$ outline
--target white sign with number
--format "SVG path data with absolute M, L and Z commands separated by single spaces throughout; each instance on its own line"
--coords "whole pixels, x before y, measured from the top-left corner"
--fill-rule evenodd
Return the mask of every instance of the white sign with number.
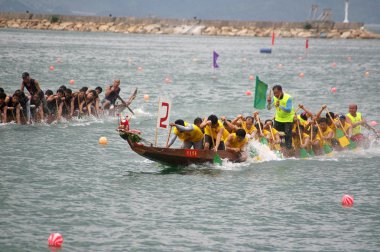
M 158 116 L 157 120 L 157 124 L 156 126 L 157 128 L 166 130 L 169 129 L 170 118 L 171 102 L 168 98 L 164 98 L 162 96 L 159 100 Z

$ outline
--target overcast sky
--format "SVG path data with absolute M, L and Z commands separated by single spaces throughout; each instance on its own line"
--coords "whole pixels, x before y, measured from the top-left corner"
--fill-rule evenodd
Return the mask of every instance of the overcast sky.
M 308 20 L 311 16 L 311 6 L 314 4 L 318 6 L 316 17 L 319 17 L 324 9 L 331 9 L 333 21 L 341 22 L 344 18 L 344 4 L 345 0 L 0 0 L 0 11 L 24 12 L 27 10 L 33 13 L 46 13 L 80 15 L 103 15 L 145 17 L 171 18 L 188 19 L 195 17 L 202 19 L 246 20 L 265 21 L 303 21 Z M 349 21 L 353 22 L 376 23 L 380 24 L 380 0 L 350 0 L 349 15 Z

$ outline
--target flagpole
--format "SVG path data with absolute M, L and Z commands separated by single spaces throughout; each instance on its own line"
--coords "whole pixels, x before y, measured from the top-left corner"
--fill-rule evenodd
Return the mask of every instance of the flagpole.
M 157 147 L 157 143 L 158 131 L 157 122 L 159 119 L 160 103 L 160 96 L 158 100 L 158 104 L 157 119 L 156 123 L 155 136 L 155 147 Z

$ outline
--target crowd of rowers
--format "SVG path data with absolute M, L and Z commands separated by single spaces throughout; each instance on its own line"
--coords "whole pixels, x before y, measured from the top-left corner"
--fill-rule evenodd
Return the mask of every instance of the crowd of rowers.
M 238 153 L 240 157 L 238 162 L 243 162 L 248 158 L 247 145 L 250 140 L 255 141 L 259 141 L 263 144 L 267 144 L 272 151 L 280 151 L 285 157 L 294 156 L 300 157 L 300 150 L 303 150 L 314 155 L 320 155 L 324 154 L 326 150 L 325 145 L 332 149 L 341 150 L 349 148 L 347 144 L 344 144 L 341 140 L 342 136 L 337 131 L 342 131 L 346 140 L 353 141 L 359 145 L 366 146 L 368 143 L 361 131 L 361 126 L 368 126 L 365 120 L 357 110 L 357 105 L 353 104 L 349 105 L 349 109 L 347 114 L 338 114 L 328 111 L 327 106 L 323 105 L 317 113 L 313 113 L 300 104 L 296 110 L 293 109 L 292 98 L 287 94 L 282 92 L 282 87 L 278 85 L 273 87 L 273 97 L 268 97 L 268 110 L 272 107 L 276 107 L 276 113 L 274 120 L 270 119 L 262 121 L 259 116 L 259 112 L 253 112 L 252 116 L 245 116 L 239 115 L 232 120 L 228 120 L 224 115 L 219 118 L 215 115 L 211 115 L 206 118 L 202 119 L 198 117 L 192 123 L 179 119 L 169 125 L 173 128 L 173 135 L 165 147 L 169 148 L 178 138 L 183 142 L 181 148 L 188 149 L 225 150 Z M 297 110 L 302 110 L 301 114 L 297 115 Z M 128 125 L 123 123 L 119 126 L 123 129 L 124 125 Z M 323 117 L 324 110 L 326 112 Z
M 63 117 L 70 120 L 73 116 L 91 115 L 98 116 L 106 110 L 115 109 L 117 99 L 121 101 L 120 107 L 128 107 L 134 97 L 131 97 L 128 101 L 124 101 L 120 96 L 120 80 L 115 80 L 113 84 L 106 87 L 104 99 L 100 100 L 99 96 L 104 90 L 99 86 L 94 89 L 90 89 L 87 87 L 83 87 L 75 92 L 64 85 L 60 86 L 55 93 L 51 90 L 42 91 L 40 85 L 37 80 L 31 78 L 28 72 L 22 73 L 22 81 L 20 89 L 16 90 L 13 94 L 9 95 L 5 93 L 4 89 L 0 87 L 0 119 L 1 123 L 15 122 L 18 124 L 29 124 L 35 122 L 46 122 L 50 123 L 55 120 L 59 121 Z M 27 92 L 23 92 L 26 88 Z

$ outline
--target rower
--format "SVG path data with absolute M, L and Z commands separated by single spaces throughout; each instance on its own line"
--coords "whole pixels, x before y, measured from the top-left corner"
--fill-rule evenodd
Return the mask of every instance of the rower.
M 219 118 L 215 115 L 210 115 L 207 119 L 202 122 L 201 127 L 205 127 L 205 140 L 204 149 L 206 150 L 210 149 L 214 149 L 214 151 L 220 150 L 224 150 L 225 149 L 224 140 L 224 133 L 225 129 L 222 122 L 217 119 Z M 214 143 L 215 141 L 215 145 L 214 147 Z
M 246 133 L 244 129 L 239 129 L 235 131 L 237 132 L 236 133 L 232 133 L 229 135 L 225 141 L 225 146 L 227 151 L 229 151 L 234 152 L 239 154 L 239 159 L 235 161 L 238 162 L 243 162 L 247 160 L 248 155 L 246 149 L 248 141 L 248 138 L 246 137 Z
M 168 124 L 172 127 L 174 127 L 173 132 L 173 136 L 170 141 L 167 145 L 166 147 L 168 148 L 174 143 L 177 138 L 178 137 L 183 143 L 181 147 L 183 149 L 191 149 L 192 147 L 195 149 L 202 149 L 203 147 L 203 140 L 204 136 L 202 132 L 199 127 L 194 124 L 191 124 L 181 119 L 179 119 L 172 123 Z

